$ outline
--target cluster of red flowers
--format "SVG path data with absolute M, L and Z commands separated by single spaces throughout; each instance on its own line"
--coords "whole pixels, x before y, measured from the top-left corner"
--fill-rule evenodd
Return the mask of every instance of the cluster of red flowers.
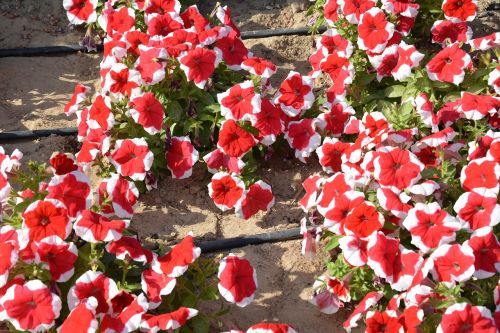
M 37 332 L 49 330 L 57 324 L 60 332 L 73 332 L 76 328 L 83 332 L 131 332 L 139 329 L 145 332 L 154 332 L 177 329 L 199 313 L 196 309 L 181 307 L 173 312 L 163 313 L 158 311 L 165 297 L 173 292 L 178 280 L 199 257 L 201 252 L 190 233 L 166 254 L 159 255 L 143 247 L 136 237 L 127 232 L 139 194 L 134 184 L 116 173 L 101 181 L 93 192 L 89 178 L 71 154 L 54 153 L 50 161 L 49 180 L 41 182 L 37 191 L 25 187 L 22 191 L 16 191 L 10 180 L 17 180 L 22 154 L 17 150 L 9 157 L 0 146 L 0 172 L 2 183 L 0 202 L 7 224 L 0 228 L 1 249 L 0 264 L 0 320 L 8 322 L 17 330 Z M 251 303 L 257 288 L 256 271 L 246 259 L 230 254 L 220 261 L 218 273 L 218 286 L 221 296 L 231 303 L 244 307 Z M 114 273 L 99 265 L 98 261 L 105 255 L 114 256 L 115 260 L 130 266 L 136 263 L 141 267 L 140 289 L 135 293 L 127 288 L 127 270 L 120 284 L 110 277 Z M 9 223 L 20 208 L 21 225 L 17 228 Z M 68 311 L 69 315 L 61 317 L 62 313 Z
M 299 203 L 314 226 L 307 228 L 307 218 L 302 221 L 303 254 L 313 256 L 321 236 L 333 237 L 334 247 L 339 247 L 337 264 L 315 282 L 316 293 L 310 302 L 330 315 L 351 301 L 356 308 L 342 326 L 349 331 L 365 316 L 366 332 L 417 332 L 426 318 L 439 316 L 437 332 L 479 331 L 495 333 L 500 323 L 500 307 L 498 302 L 500 262 L 500 245 L 496 226 L 500 223 L 500 207 L 498 201 L 500 170 L 500 100 L 498 96 L 499 70 L 489 63 L 490 72 L 480 75 L 470 54 L 475 51 L 499 50 L 500 32 L 474 40 L 468 22 L 476 16 L 476 1 L 445 0 L 441 6 L 446 20 L 436 21 L 432 28 L 432 42 L 441 44 L 442 50 L 432 56 L 422 71 L 431 85 L 436 81 L 459 86 L 467 74 L 489 83 L 478 93 L 466 86 L 444 104 L 436 95 L 416 90 L 414 95 L 400 103 L 410 102 L 418 125 L 395 128 L 383 112 L 358 113 L 350 106 L 349 89 L 356 76 L 352 54 L 361 50 L 365 51 L 369 70 L 384 84 L 393 80 L 407 82 L 425 57 L 413 46 L 405 43 L 419 11 L 418 1 L 386 0 L 379 9 L 376 1 L 328 0 L 323 14 L 331 27 L 316 41 L 317 51 L 311 56 L 312 78 L 326 73 L 334 82 L 328 91 L 323 114 L 313 119 L 302 119 L 301 138 L 308 144 L 301 151 L 316 151 L 321 165 L 328 178 L 315 174 L 306 179 L 303 185 L 306 193 Z M 487 302 L 477 304 L 465 297 L 454 298 L 447 309 L 436 305 L 446 298 L 439 288 L 470 288 L 487 279 L 494 287 L 481 291 L 495 297 L 495 305 Z M 370 286 L 361 292 L 352 272 L 364 272 Z M 338 30 L 354 24 L 358 50 L 353 45 L 351 36 L 342 35 Z M 339 266 L 347 265 L 349 271 L 339 272 Z M 325 218 L 320 226 L 318 214 Z M 474 131 L 474 127 L 482 126 L 481 131 Z

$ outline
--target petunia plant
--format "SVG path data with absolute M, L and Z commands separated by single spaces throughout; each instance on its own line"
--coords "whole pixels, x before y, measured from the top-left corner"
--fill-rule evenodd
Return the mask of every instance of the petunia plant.
M 498 294 L 500 251 L 499 235 L 500 207 L 498 201 L 500 166 L 498 157 L 500 101 L 498 94 L 498 70 L 500 51 L 500 36 L 498 32 L 474 39 L 469 24 L 477 15 L 477 2 L 446 0 L 441 3 L 422 1 L 357 1 L 329 0 L 317 2 L 310 10 L 316 28 L 326 23 L 329 29 L 316 39 L 316 51 L 309 59 L 313 69 L 308 76 L 331 78 L 331 86 L 317 97 L 307 117 L 299 120 L 324 172 L 308 176 L 303 185 L 305 194 L 299 202 L 306 215 L 301 224 L 304 256 L 314 256 L 320 243 L 330 255 L 325 272 L 314 284 L 315 292 L 311 300 L 323 313 L 332 314 L 351 304 L 354 309 L 343 325 L 347 331 L 359 326 L 362 318 L 367 332 L 440 332 L 475 331 L 496 332 L 500 321 Z M 304 148 L 294 147 L 298 158 L 303 157 Z
M 224 329 L 221 317 L 230 310 L 222 298 L 241 307 L 249 305 L 252 301 L 257 287 L 256 272 L 248 260 L 235 256 L 200 257 L 201 251 L 194 241 L 194 237 L 190 232 L 177 244 L 167 247 L 163 245 L 151 249 L 145 247 L 130 226 L 139 193 L 133 182 L 115 173 L 92 187 L 88 177 L 73 155 L 55 152 L 50 160 L 50 166 L 31 162 L 25 167 L 21 166 L 22 153 L 16 150 L 9 155 L 0 146 L 0 220 L 2 224 L 0 231 L 0 321 L 9 331 L 52 332 L 97 332 L 157 332 L 161 330 L 175 330 L 179 332 L 208 332 L 214 329 Z

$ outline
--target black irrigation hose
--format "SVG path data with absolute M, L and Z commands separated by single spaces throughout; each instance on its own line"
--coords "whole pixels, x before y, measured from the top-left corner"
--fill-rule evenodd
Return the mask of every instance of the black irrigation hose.
M 31 130 L 20 131 L 8 132 L 0 132 L 0 143 L 5 142 L 19 140 L 32 139 L 36 139 L 53 135 L 62 136 L 71 136 L 77 134 L 77 128 L 57 128 L 53 129 Z
M 68 46 L 52 46 L 44 47 L 20 48 L 0 49 L 0 58 L 9 57 L 31 57 L 42 56 L 61 55 L 80 52 L 87 52 L 86 46 L 76 45 L 70 45 Z M 261 30 L 241 32 L 241 39 L 253 39 L 266 38 L 276 36 L 284 36 L 297 35 L 302 36 L 311 34 L 308 27 L 303 27 L 299 28 L 284 28 Z M 103 45 L 97 45 L 97 52 L 103 52 Z M 325 26 L 319 29 L 320 33 L 326 31 Z
M 220 252 L 231 249 L 238 248 L 250 245 L 257 245 L 267 243 L 273 243 L 301 239 L 302 237 L 300 232 L 300 228 L 294 228 L 283 231 L 273 232 L 253 235 L 209 241 L 197 242 L 196 245 L 202 249 L 202 253 L 207 253 Z

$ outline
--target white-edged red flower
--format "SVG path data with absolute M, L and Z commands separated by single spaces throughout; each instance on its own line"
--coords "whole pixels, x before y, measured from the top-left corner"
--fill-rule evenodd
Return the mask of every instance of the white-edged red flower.
M 460 179 L 462 187 L 465 191 L 478 191 L 482 188 L 490 190 L 494 193 L 498 193 L 499 191 L 500 165 L 496 161 L 485 158 L 476 159 L 469 162 L 469 164 L 462 169 Z
M 499 45 L 500 43 L 500 33 L 498 32 L 497 32 L 492 33 L 492 34 L 477 38 L 472 39 L 467 42 L 468 45 L 471 46 L 472 50 L 477 50 L 486 51 Z
M 465 69 L 469 68 L 471 64 L 471 59 L 468 53 L 461 49 L 459 43 L 455 43 L 452 45 L 446 47 L 437 54 L 427 63 L 426 67 L 429 78 L 434 81 L 439 81 L 451 83 L 458 85 L 463 81 L 465 74 Z
M 413 18 L 417 16 L 420 5 L 413 0 L 382 0 L 382 8 L 389 13 L 394 15 L 398 15 L 410 18 Z
M 88 210 L 83 210 L 79 215 L 74 223 L 73 228 L 76 234 L 77 235 L 84 240 L 91 243 L 103 242 L 107 242 L 120 239 L 124 230 L 127 228 L 130 222 L 129 220 L 112 220 L 98 213 Z
M 384 50 L 388 42 L 393 36 L 395 28 L 394 24 L 390 23 L 382 10 L 376 7 L 373 7 L 362 14 L 360 20 L 358 27 L 358 47 L 363 50 L 369 50 L 370 52 L 379 53 Z
M 351 144 L 342 142 L 336 138 L 326 137 L 323 142 L 322 146 L 318 147 L 316 150 L 319 160 L 319 162 L 325 172 L 330 173 L 341 172 L 341 167 L 342 161 L 341 157 L 345 149 Z
M 155 47 L 150 47 L 143 45 L 139 45 L 139 57 L 135 64 L 135 69 L 141 74 L 142 82 L 146 86 L 155 84 L 161 81 L 165 78 L 165 70 L 166 62 L 168 58 L 168 54 L 165 48 Z
M 17 245 L 15 241 L 4 241 L 0 243 L 0 254 L 1 252 L 0 261 L 0 288 L 6 285 L 8 281 L 10 271 L 16 264 L 19 258 Z M 17 233 L 16 236 L 17 239 Z
M 398 313 L 394 310 L 387 310 L 387 308 L 384 312 L 376 311 L 368 311 L 366 315 L 366 333 L 376 333 L 381 331 L 385 332 L 398 333 L 403 333 L 405 332 L 404 328 L 399 320 Z
M 442 209 L 438 203 L 433 202 L 428 204 L 420 203 L 416 203 L 414 208 L 410 209 L 407 217 L 403 220 L 403 225 L 410 233 L 412 237 L 411 243 L 419 248 L 422 252 L 429 252 L 430 250 L 451 242 L 455 240 L 456 233 L 461 227 L 461 223 L 452 216 Z
M 276 65 L 269 61 L 258 57 L 247 57 L 241 64 L 241 68 L 249 72 L 250 74 L 262 77 L 267 79 L 276 73 L 277 69 Z
M 23 220 L 22 228 L 27 234 L 30 241 L 39 241 L 50 236 L 58 236 L 62 239 L 66 239 L 69 235 L 71 230 L 71 224 L 67 209 L 61 201 L 50 199 L 46 199 L 42 201 L 38 200 L 30 204 L 22 214 Z
M 479 120 L 489 116 L 492 116 L 496 114 L 500 108 L 500 98 L 496 98 L 492 96 L 471 94 L 467 92 L 462 92 L 461 97 L 459 100 L 458 108 L 458 112 L 462 113 L 466 119 L 475 120 Z
M 342 251 L 343 256 L 345 261 L 350 265 L 356 267 L 361 267 L 366 265 L 368 257 L 367 249 L 368 241 L 352 236 L 343 236 L 339 241 L 339 247 Z
M 221 127 L 217 144 L 220 149 L 226 154 L 231 157 L 239 158 L 246 154 L 256 143 L 256 139 L 252 135 L 252 134 L 244 130 L 235 120 L 229 119 L 224 122 Z
M 288 324 L 272 323 L 258 323 L 260 324 L 253 325 L 247 329 L 248 330 L 244 333 L 297 333 L 295 329 L 289 325 Z
M 112 96 L 118 99 L 129 97 L 140 92 L 140 79 L 141 81 L 140 73 L 133 69 L 129 69 L 125 64 L 121 63 L 114 63 L 111 67 L 104 80 L 104 84 L 103 91 L 110 92 Z
M 469 230 L 476 230 L 485 226 L 493 227 L 500 222 L 500 206 L 497 202 L 497 196 L 495 193 L 484 188 L 480 188 L 470 192 L 464 192 L 456 201 L 453 208 L 461 222 L 464 224 L 463 227 Z
M 489 86 L 491 86 L 497 94 L 500 94 L 500 66 L 498 66 L 489 74 L 488 78 L 488 82 Z
M 444 46 L 458 42 L 465 42 L 469 41 L 472 37 L 472 30 L 466 22 L 456 22 L 445 20 L 439 20 L 435 21 L 431 29 L 432 39 L 432 43 L 438 43 Z
M 187 135 L 183 137 L 173 137 L 171 141 L 171 145 L 167 151 L 165 155 L 167 164 L 167 168 L 171 171 L 171 174 L 174 179 L 184 179 L 189 177 L 192 175 L 192 171 L 194 164 L 199 160 L 199 154 L 192 144 L 190 139 Z
M 73 276 L 75 268 L 74 265 L 78 257 L 78 253 L 76 245 L 71 242 L 66 242 L 58 236 L 49 236 L 35 243 L 35 263 L 44 263 L 50 272 L 52 280 L 58 282 L 66 282 Z
M 268 99 L 266 98 L 261 100 L 261 112 L 257 113 L 252 123 L 253 127 L 258 130 L 257 139 L 263 144 L 267 146 L 271 145 L 275 142 L 278 135 L 281 134 L 284 128 L 281 118 L 282 114 L 281 108 Z
M 219 278 L 218 288 L 220 293 L 224 299 L 231 303 L 235 303 L 238 307 L 245 307 L 253 301 L 257 287 L 257 279 L 255 270 L 248 260 L 241 258 L 231 253 L 229 255 L 223 258 L 220 262 L 218 273 L 218 280 Z
M 184 307 L 180 307 L 180 308 L 172 312 L 159 315 L 155 316 L 147 314 L 143 316 L 143 320 L 140 326 L 141 331 L 146 331 L 152 333 L 156 333 L 162 330 L 175 330 L 183 326 L 188 320 L 192 318 L 198 314 L 198 310 Z
M 246 220 L 250 218 L 259 212 L 259 211 L 268 212 L 274 204 L 275 200 L 274 196 L 272 192 L 271 186 L 261 180 L 259 180 L 253 184 L 246 190 L 244 191 L 240 200 L 236 203 L 235 210 L 237 216 Z
M 472 21 L 475 18 L 477 10 L 477 0 L 463 0 L 465 1 L 457 0 L 444 0 L 441 7 L 444 13 L 445 17 L 449 20 L 456 22 Z
M 67 303 L 70 310 L 72 310 L 78 306 L 81 302 L 93 296 L 97 300 L 98 304 L 96 308 L 96 314 L 101 314 L 108 313 L 110 306 L 110 301 L 119 293 L 115 281 L 107 277 L 101 272 L 87 271 L 80 276 L 74 283 L 74 284 L 68 292 L 67 297 Z
M 377 291 L 378 292 L 372 291 L 367 293 L 364 297 L 358 304 L 354 310 L 350 315 L 347 320 L 343 322 L 343 328 L 348 332 L 350 332 L 352 328 L 358 327 L 358 322 L 365 313 L 372 307 L 377 304 L 380 299 L 384 296 L 383 292 Z
M 47 198 L 56 200 L 61 202 L 67 210 L 67 214 L 72 218 L 75 218 L 81 211 L 90 207 L 92 198 L 92 192 L 90 186 L 90 179 L 85 174 L 80 171 L 73 171 L 62 176 L 56 175 L 50 181 L 47 188 L 48 193 Z M 60 237 L 64 239 L 66 237 Z
M 231 157 L 223 152 L 220 148 L 218 148 L 204 156 L 203 159 L 207 166 L 208 171 L 213 174 L 214 174 L 220 171 L 226 171 L 237 174 L 240 174 L 245 164 L 240 158 L 235 157 Z
M 221 115 L 228 119 L 232 119 L 236 121 L 245 120 L 254 120 L 257 113 L 261 112 L 261 98 L 260 94 L 256 93 L 254 85 L 252 81 L 244 81 L 243 83 L 237 84 L 230 88 L 226 91 L 217 95 L 217 98 L 221 108 Z
M 165 114 L 162 104 L 157 100 L 153 93 L 148 92 L 141 95 L 135 97 L 129 104 L 130 108 L 129 112 L 135 122 L 143 126 L 145 131 L 152 135 L 159 133 L 162 127 Z
M 190 264 L 191 264 L 201 255 L 201 249 L 194 244 L 194 237 L 189 233 L 183 240 L 172 248 L 172 250 L 163 256 L 155 258 L 151 266 L 151 267 L 156 273 L 163 274 L 169 277 L 175 278 L 184 274 L 187 270 Z
M 354 24 L 358 24 L 360 20 L 361 15 L 370 9 L 376 6 L 376 1 L 372 0 L 337 0 L 338 5 L 340 8 L 340 12 L 344 15 L 348 22 Z
M 110 97 L 99 94 L 95 99 L 92 104 L 89 110 L 88 115 L 88 119 L 87 121 L 89 129 L 101 129 L 105 131 L 109 130 L 113 127 L 115 123 L 115 119 L 111 109 L 111 102 Z
M 357 206 L 349 212 L 344 222 L 344 229 L 347 235 L 351 235 L 360 238 L 364 238 L 370 236 L 374 232 L 382 229 L 384 222 L 384 218 L 382 214 L 378 211 L 374 204 L 368 201 L 364 201 Z
M 365 199 L 363 192 L 353 191 L 348 191 L 332 197 L 330 202 L 325 209 L 323 202 L 318 208 L 318 211 L 325 217 L 324 226 L 336 234 L 341 235 L 345 235 L 345 223 L 347 218 L 354 208 L 363 203 Z M 321 199 L 325 198 L 323 192 Z
M 16 284 L 9 287 L 5 293 L 0 299 L 0 320 L 7 321 L 13 325 L 15 329 L 23 331 L 39 332 L 46 331 L 53 327 L 56 320 L 59 316 L 61 308 L 61 299 L 55 294 L 50 291 L 48 287 L 39 280 L 32 280 L 24 283 Z
M 423 59 L 424 55 L 416 50 L 415 46 L 402 42 L 398 45 L 391 45 L 383 50 L 382 54 L 369 57 L 371 63 L 377 71 L 377 78 L 379 81 L 386 76 L 393 76 L 397 81 L 402 81 L 411 76 L 411 70 L 414 68 L 419 66 L 421 60 Z
M 149 309 L 153 309 L 158 307 L 162 301 L 162 296 L 168 295 L 172 292 L 176 285 L 176 278 L 171 278 L 166 275 L 155 272 L 153 269 L 149 268 L 144 270 L 141 276 L 141 286 L 143 291 L 145 292 L 149 302 Z
M 313 174 L 304 180 L 302 184 L 305 191 L 305 195 L 298 201 L 302 209 L 306 212 L 317 204 L 318 197 L 320 188 L 324 180 L 319 174 Z
M 335 53 L 342 57 L 349 58 L 352 54 L 353 50 L 353 46 L 351 42 L 341 36 L 335 28 L 331 28 L 323 33 L 323 35 L 316 40 L 316 48 L 318 49 L 325 48 L 329 54 Z
M 490 311 L 488 308 L 481 306 L 476 306 L 466 303 L 455 303 L 447 308 L 436 330 L 437 333 L 456 333 L 465 331 L 472 332 L 494 333 L 497 332 L 497 328 L 493 319 Z
M 474 265 L 475 267 L 474 276 L 479 279 L 486 279 L 500 272 L 500 244 L 491 227 L 483 227 L 474 231 L 471 236 L 464 244 L 467 244 L 473 251 L 475 259 Z
M 245 184 L 241 179 L 230 174 L 225 172 L 219 172 L 214 174 L 211 181 L 208 186 L 209 191 L 209 195 L 213 200 L 216 206 L 223 211 L 226 211 L 235 207 L 242 198 L 245 191 Z
M 116 305 L 117 308 L 113 307 L 113 310 L 111 314 L 105 314 L 100 325 L 100 331 L 104 333 L 125 333 L 134 331 L 140 328 L 143 316 L 148 309 L 148 303 L 144 294 L 142 293 L 137 296 L 124 291 L 121 291 L 115 298 L 111 300 L 112 305 Z M 118 299 L 115 304 L 116 297 Z
M 83 301 L 74 308 L 58 329 L 58 333 L 74 333 L 78 332 L 85 333 L 95 333 L 99 326 L 96 316 L 96 310 L 98 303 L 97 299 L 93 297 L 89 297 L 89 298 Z
M 275 97 L 274 103 L 281 106 L 284 113 L 291 117 L 295 117 L 311 107 L 314 101 L 313 86 L 313 79 L 307 76 L 303 76 L 296 72 L 291 71 L 281 85 Z
M 135 236 L 124 236 L 119 239 L 110 241 L 106 246 L 106 250 L 107 252 L 115 255 L 118 260 L 124 260 L 140 262 L 144 264 L 149 263 L 153 260 L 153 253 L 149 250 L 145 249 L 140 242 Z
M 87 98 L 90 93 L 90 87 L 84 85 L 80 83 L 78 83 L 75 87 L 74 92 L 69 102 L 65 105 L 64 109 L 64 113 L 69 116 L 75 113 L 80 110 L 83 103 Z
M 386 187 L 381 187 L 377 189 L 377 199 L 381 207 L 386 210 L 391 212 L 395 216 L 399 218 L 405 218 L 408 212 L 412 207 L 408 202 L 411 198 L 403 191 L 398 190 L 394 188 Z M 412 189 L 418 185 L 413 185 Z
M 98 192 L 99 203 L 102 204 L 105 199 L 110 201 L 110 204 L 104 206 L 102 211 L 106 214 L 113 214 L 121 218 L 131 218 L 134 212 L 134 209 L 138 203 L 139 191 L 133 182 L 129 181 L 114 172 L 109 178 L 103 179 L 99 185 Z
M 304 163 L 307 163 L 306 159 L 321 145 L 321 137 L 317 130 L 324 127 L 324 124 L 321 119 L 315 118 L 305 118 L 300 120 L 290 122 L 285 131 L 285 138 L 293 149 L 295 149 L 295 156 Z
M 424 166 L 414 154 L 407 150 L 395 147 L 384 146 L 378 150 L 374 162 L 373 160 L 374 170 L 374 178 L 383 186 L 394 187 L 400 190 L 403 190 L 415 184 L 421 177 L 420 173 L 424 168 Z
M 228 27 L 219 27 L 220 29 L 218 34 L 213 37 L 208 37 L 205 41 L 201 40 L 205 45 L 209 45 L 215 41 L 215 46 L 214 50 L 221 55 L 223 61 L 231 70 L 240 70 L 242 62 L 251 54 L 248 50 L 236 31 L 234 30 L 229 30 Z M 203 40 L 203 33 L 199 38 Z M 207 30 L 208 34 L 211 30 Z
M 475 270 L 474 262 L 475 262 L 474 252 L 470 246 L 466 244 L 461 245 L 459 244 L 445 244 L 440 246 L 432 253 L 430 257 L 433 262 L 433 267 L 431 270 L 432 275 L 437 282 L 441 282 L 449 286 L 451 286 L 458 282 L 463 282 L 469 280 L 472 276 Z
M 147 31 L 150 36 L 166 36 L 175 31 L 183 28 L 183 21 L 178 13 L 172 12 L 168 12 L 163 14 L 154 13 L 145 16 L 145 20 L 147 25 Z
M 342 281 L 335 278 L 323 275 L 316 279 L 313 285 L 313 289 L 315 290 L 314 295 L 309 301 L 312 304 L 318 307 L 321 312 L 327 314 L 335 314 L 340 308 L 344 306 L 344 302 L 349 302 L 351 299 L 348 286 Z
M 147 142 L 144 138 L 132 138 L 134 139 L 117 140 L 115 144 L 115 150 L 111 153 L 110 160 L 115 167 L 118 173 L 125 177 L 129 177 L 134 180 L 144 180 L 146 174 L 151 168 L 153 163 L 154 155 L 149 149 Z
M 67 13 L 67 17 L 71 24 L 76 25 L 87 23 L 92 23 L 97 20 L 97 16 L 96 9 L 98 4 L 98 0 L 63 0 L 63 6 Z
M 215 70 L 221 60 L 222 56 L 218 51 L 202 47 L 197 47 L 189 51 L 179 57 L 180 67 L 184 72 L 188 80 L 194 82 L 199 88 L 203 89 L 207 81 Z

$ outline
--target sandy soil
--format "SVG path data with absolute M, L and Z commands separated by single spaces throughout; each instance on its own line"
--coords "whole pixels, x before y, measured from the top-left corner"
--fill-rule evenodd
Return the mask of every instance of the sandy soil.
M 196 167 L 192 178 L 183 181 L 165 179 L 160 182 L 159 189 L 142 196 L 141 203 L 132 225 L 147 243 L 152 244 L 161 241 L 174 242 L 191 230 L 202 239 L 211 239 L 268 232 L 297 226 L 302 214 L 293 200 L 300 195 L 302 179 L 320 168 L 314 160 L 307 166 L 288 156 L 275 156 L 260 171 L 263 180 L 272 184 L 277 203 L 268 215 L 260 215 L 246 222 L 236 218 L 232 212 L 222 213 L 215 207 L 208 195 L 206 188 L 210 176 L 200 164 Z M 0 131 L 75 126 L 74 118 L 66 118 L 62 113 L 62 107 L 69 100 L 76 81 L 95 86 L 97 82 L 99 55 L 73 55 L 64 57 L 12 58 L 0 59 L 0 72 L 4 79 L 0 81 Z M 259 288 L 255 303 L 244 309 L 233 307 L 227 321 L 243 329 L 254 323 L 264 320 L 287 322 L 293 325 L 302 333 L 341 331 L 339 326 L 345 317 L 345 313 L 329 316 L 320 314 L 307 300 L 312 293 L 311 286 L 316 276 L 321 273 L 324 257 L 309 261 L 300 256 L 300 240 L 284 243 L 245 247 L 234 252 L 243 255 L 253 263 L 258 272 Z M 0 48 L 71 44 L 76 44 L 84 33 L 69 28 L 60 0 L 21 1 L 17 0 L 0 0 Z M 306 25 L 305 14 L 297 4 L 303 0 L 230 0 L 221 2 L 231 7 L 235 20 L 243 31 L 281 27 L 298 27 Z M 248 48 L 256 55 L 270 59 L 280 68 L 272 81 L 276 86 L 292 69 L 305 74 L 309 69 L 307 58 L 313 49 L 312 37 L 289 36 L 244 41 Z M 27 159 L 46 161 L 53 150 L 72 151 L 75 141 L 68 138 L 52 137 L 33 141 L 4 145 L 10 152 L 15 146 L 23 151 Z M 484 18 L 477 26 L 478 35 L 499 28 L 497 14 Z M 202 10 L 208 11 L 215 1 L 207 1 L 202 4 Z M 480 2 L 483 9 L 488 1 Z

